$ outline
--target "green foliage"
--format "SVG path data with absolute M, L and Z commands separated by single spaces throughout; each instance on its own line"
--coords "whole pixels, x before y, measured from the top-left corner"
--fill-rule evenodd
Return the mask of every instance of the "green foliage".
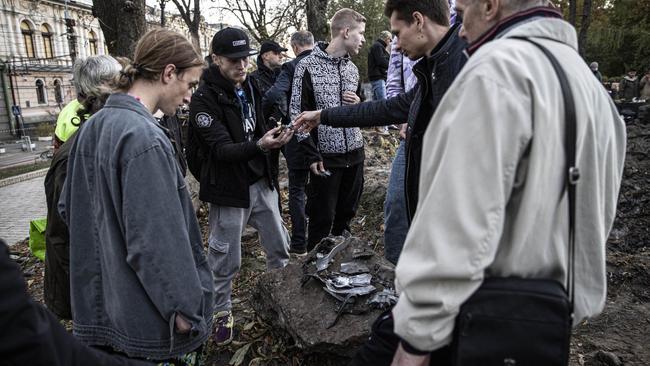
M 366 40 L 365 44 L 358 54 L 352 58 L 353 61 L 358 68 L 362 82 L 367 82 L 367 64 L 368 52 L 373 43 L 379 38 L 379 32 L 386 30 L 390 30 L 389 19 L 383 15 L 385 1 L 377 0 L 334 0 L 329 2 L 328 11 L 328 19 L 330 19 L 336 11 L 342 8 L 350 8 L 362 14 L 367 20 L 365 36 Z
M 585 57 L 587 62 L 597 61 L 600 66 L 600 71 L 604 75 L 618 79 L 630 68 L 636 68 L 640 73 L 650 68 L 650 0 L 594 0 L 593 4 L 592 19 L 585 51 Z M 578 24 L 581 16 L 582 1 L 578 1 Z M 564 10 L 566 16 L 568 10 Z

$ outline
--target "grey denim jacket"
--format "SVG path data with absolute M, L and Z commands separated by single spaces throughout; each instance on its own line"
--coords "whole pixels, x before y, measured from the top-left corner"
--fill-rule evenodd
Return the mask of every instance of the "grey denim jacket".
M 106 345 L 134 357 L 142 357 L 157 360 L 165 359 L 196 350 L 207 338 L 211 329 L 213 300 L 212 278 L 203 249 L 200 228 L 182 175 L 175 160 L 173 147 L 149 111 L 133 97 L 125 94 L 115 94 L 110 96 L 104 108 L 89 119 L 81 128 L 77 139 L 71 148 L 68 164 L 67 178 L 59 203 L 59 210 L 70 230 L 70 259 L 71 293 L 75 336 L 90 345 Z M 175 317 L 178 312 L 193 325 L 190 334 L 177 334 L 174 329 Z

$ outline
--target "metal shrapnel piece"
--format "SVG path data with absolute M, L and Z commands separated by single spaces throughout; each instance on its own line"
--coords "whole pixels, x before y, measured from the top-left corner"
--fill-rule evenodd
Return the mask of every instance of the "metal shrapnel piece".
M 326 285 L 329 290 L 334 293 L 339 294 L 353 294 L 358 296 L 362 296 L 367 295 L 375 291 L 377 289 L 372 285 L 360 287 L 354 287 L 348 288 L 338 289 L 332 285 L 329 281 L 326 281 Z
M 385 289 L 381 291 L 376 293 L 369 299 L 368 298 L 367 304 L 373 307 L 381 309 L 386 309 L 396 303 L 398 299 L 395 293 L 392 289 Z
M 368 273 L 364 273 L 366 274 L 360 274 L 352 276 L 349 277 L 349 281 L 351 286 L 357 287 L 361 287 L 370 285 L 371 283 L 372 275 Z
M 372 257 L 374 254 L 372 250 L 366 249 L 354 249 L 353 253 L 352 255 L 354 259 L 367 258 Z
M 327 281 L 337 288 L 362 287 L 367 286 L 371 284 L 372 275 L 368 273 L 362 274 L 350 276 L 344 275 L 333 275 L 328 277 Z
M 364 273 L 369 273 L 370 271 L 368 267 L 362 264 L 355 262 L 344 262 L 346 263 L 341 263 L 340 268 L 340 272 L 344 274 L 352 275 Z
M 316 264 L 317 273 L 318 272 L 322 271 L 328 268 L 331 261 L 337 254 L 347 246 L 349 242 L 344 240 L 342 237 L 337 239 L 341 240 L 330 252 L 327 256 L 317 259 Z

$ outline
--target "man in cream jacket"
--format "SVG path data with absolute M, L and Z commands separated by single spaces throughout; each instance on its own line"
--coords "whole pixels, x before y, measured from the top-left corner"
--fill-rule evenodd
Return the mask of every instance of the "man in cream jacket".
M 543 0 L 457 0 L 456 9 L 464 22 L 461 34 L 471 44 L 468 48 L 469 60 L 442 100 L 424 136 L 418 207 L 396 270 L 396 286 L 401 296 L 393 311 L 394 329 L 400 340 L 392 365 L 428 365 L 431 353 L 450 343 L 459 307 L 478 289 L 486 276 L 515 276 L 527 278 L 551 278 L 566 284 L 568 240 L 568 207 L 565 189 L 564 102 L 558 80 L 550 62 L 533 44 L 512 37 L 529 37 L 551 50 L 565 70 L 575 100 L 577 117 L 577 165 L 582 173 L 577 188 L 575 279 L 575 323 L 599 313 L 604 305 L 606 294 L 605 244 L 614 219 L 625 154 L 625 127 L 609 97 L 577 52 L 576 30 Z

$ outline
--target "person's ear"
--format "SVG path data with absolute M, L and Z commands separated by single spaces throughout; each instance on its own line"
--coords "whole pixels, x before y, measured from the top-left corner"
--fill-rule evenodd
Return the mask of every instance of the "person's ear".
M 417 28 L 418 32 L 421 32 L 424 26 L 424 17 L 421 12 L 416 11 L 412 13 L 413 21 L 415 24 Z
M 482 2 L 481 7 L 482 12 L 487 20 L 494 20 L 498 19 L 498 14 L 502 5 L 501 0 L 479 0 Z
M 161 81 L 165 84 L 169 83 L 175 76 L 176 72 L 176 66 L 172 64 L 169 64 L 165 66 L 161 75 Z
M 219 65 L 219 56 L 215 55 L 216 54 L 211 54 L 211 58 L 214 64 Z

